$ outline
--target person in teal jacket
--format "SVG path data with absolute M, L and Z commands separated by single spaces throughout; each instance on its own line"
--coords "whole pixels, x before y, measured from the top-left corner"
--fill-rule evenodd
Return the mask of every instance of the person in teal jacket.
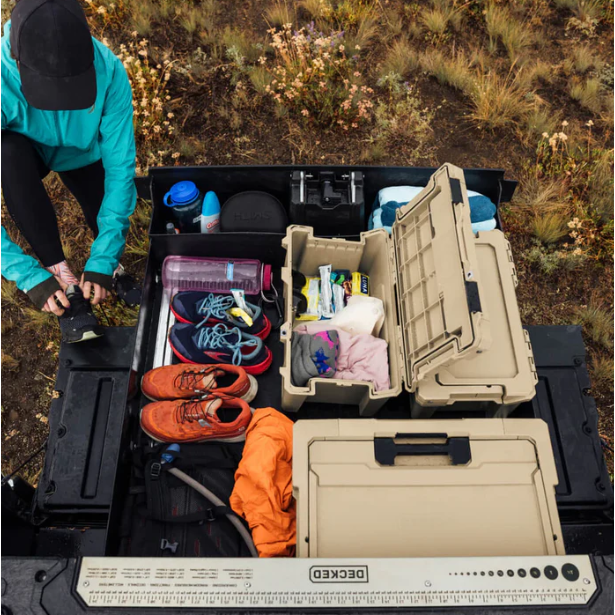
M 136 203 L 132 91 L 126 72 L 120 60 L 105 46 L 91 36 L 85 15 L 77 0 L 20 0 L 14 8 L 1 41 L 1 69 L 2 189 L 7 209 L 37 258 L 27 255 L 10 238 L 3 226 L 1 243 L 2 275 L 27 293 L 38 308 L 58 314 L 65 341 L 79 341 L 99 336 L 102 332 L 90 307 L 103 300 L 112 288 L 124 247 L 129 220 Z M 78 201 L 95 238 L 83 274 L 79 279 L 72 273 L 63 254 L 55 211 L 41 179 L 54 170 Z

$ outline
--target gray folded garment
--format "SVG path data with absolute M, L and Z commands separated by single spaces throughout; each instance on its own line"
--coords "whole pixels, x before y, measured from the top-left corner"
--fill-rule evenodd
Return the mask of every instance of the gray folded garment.
M 331 378 L 335 375 L 339 345 L 337 331 L 321 331 L 313 335 L 294 333 L 292 338 L 291 353 L 291 376 L 294 386 L 304 387 L 312 377 Z

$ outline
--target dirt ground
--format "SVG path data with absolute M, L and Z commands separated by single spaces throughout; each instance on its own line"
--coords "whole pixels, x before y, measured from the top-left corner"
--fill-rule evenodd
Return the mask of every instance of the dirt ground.
M 610 216 L 595 214 L 588 196 L 581 190 L 573 194 L 575 217 L 581 210 L 595 223 L 603 248 L 582 246 L 587 255 L 576 267 L 548 270 L 529 255 L 537 241 L 532 219 L 524 208 L 525 184 L 536 170 L 540 133 L 530 136 L 518 120 L 502 127 L 474 122 L 469 95 L 440 81 L 426 69 L 414 68 L 405 76 L 413 95 L 430 114 L 428 135 L 417 136 L 410 132 L 381 136 L 381 128 L 374 119 L 349 132 L 307 123 L 278 109 L 266 96 L 253 91 L 247 68 L 231 62 L 232 42 L 225 33 L 229 27 L 242 33 L 270 59 L 271 49 L 263 47 L 271 17 L 266 11 L 282 3 L 264 0 L 232 1 L 184 3 L 211 14 L 211 23 L 189 36 L 182 29 L 182 9 L 165 20 L 154 16 L 147 37 L 152 65 L 165 59 L 172 63 L 164 112 L 171 115 L 175 131 L 165 142 L 152 140 L 137 127 L 138 158 L 143 169 L 153 160 L 165 164 L 245 165 L 303 163 L 318 164 L 439 165 L 448 161 L 461 167 L 505 168 L 507 178 L 522 180 L 514 200 L 502 209 L 503 224 L 512 246 L 520 281 L 517 294 L 524 324 L 561 324 L 579 321 L 587 306 L 598 307 L 600 323 L 584 320 L 589 362 L 609 471 L 613 473 L 613 342 L 612 165 L 610 169 Z M 530 95 L 568 127 L 555 129 L 581 133 L 591 121 L 591 160 L 604 153 L 612 157 L 612 107 L 588 108 L 570 95 L 570 82 L 577 78 L 563 63 L 578 48 L 588 48 L 600 62 L 591 70 L 612 71 L 613 28 L 612 5 L 607 2 L 602 13 L 583 22 L 582 15 L 556 1 L 496 2 L 514 12 L 534 32 L 533 42 L 522 51 L 525 62 L 546 64 L 545 77 L 534 82 Z M 51 318 L 35 318 L 25 295 L 13 291 L 2 281 L 2 472 L 8 474 L 43 444 L 47 433 L 47 414 L 53 391 L 59 346 L 59 330 Z M 444 2 L 391 2 L 373 2 L 378 31 L 362 48 L 360 61 L 366 82 L 374 88 L 375 103 L 388 97 L 379 83 L 379 69 L 394 41 L 407 35 L 411 48 L 451 52 L 482 49 L 499 72 L 513 71 L 502 48 L 494 52 L 484 22 L 485 3 L 474 1 L 465 4 L 463 24 L 434 39 L 428 26 L 421 25 L 423 12 Z M 85 261 L 90 237 L 78 207 L 56 179 L 49 179 L 49 190 L 55 202 L 69 260 L 79 269 Z M 109 2 L 88 2 L 87 8 L 96 37 L 105 38 L 114 51 L 133 40 L 134 14 L 128 12 L 113 20 Z M 139 277 L 143 274 L 147 244 L 147 207 L 140 204 L 127 243 L 126 268 Z M 100 313 L 102 323 L 131 324 L 135 313 L 123 309 L 112 297 Z M 589 161 L 579 158 L 546 179 L 565 182 Z M 544 254 L 554 254 L 573 239 L 563 236 L 555 243 L 544 243 Z M 23 471 L 23 475 L 35 482 L 40 471 L 40 456 Z M 13 238 L 20 237 L 12 222 L 3 210 L 3 223 Z M 307 8 L 296 11 L 296 23 L 302 25 L 311 19 Z M 601 97 L 613 97 L 612 77 Z M 360 7 L 370 2 L 346 0 L 345 4 Z M 395 21 L 396 15 L 402 28 L 387 31 Z M 197 70 L 195 51 L 204 50 Z M 116 2 L 113 7 L 129 7 L 129 0 Z

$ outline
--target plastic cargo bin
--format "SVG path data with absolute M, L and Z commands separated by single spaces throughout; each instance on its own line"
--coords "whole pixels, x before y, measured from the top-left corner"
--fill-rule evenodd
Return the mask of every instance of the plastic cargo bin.
M 293 437 L 293 490 L 297 505 L 297 556 L 311 558 L 537 556 L 566 554 L 554 495 L 557 476 L 547 425 L 539 419 L 501 419 L 401 420 L 303 420 L 295 423 Z
M 282 270 L 285 304 L 285 320 L 280 336 L 285 347 L 282 374 L 282 406 L 285 411 L 298 411 L 305 402 L 358 404 L 361 416 L 372 416 L 392 397 L 398 396 L 404 388 L 413 394 L 412 412 L 415 417 L 428 416 L 438 409 L 485 409 L 493 416 L 506 416 L 520 403 L 534 398 L 537 379 L 529 337 L 522 327 L 515 294 L 516 278 L 509 244 L 499 230 L 474 236 L 471 229 L 470 212 L 463 171 L 447 163 L 433 174 L 426 188 L 406 205 L 398 209 L 392 237 L 383 229 L 362 233 L 359 241 L 315 237 L 310 227 L 290 226 L 283 242 L 286 252 L 285 266 Z M 371 382 L 312 378 L 305 387 L 294 387 L 291 378 L 291 344 L 294 321 L 292 301 L 292 271 L 297 270 L 307 276 L 318 275 L 318 267 L 326 264 L 367 274 L 370 278 L 371 295 L 383 300 L 385 316 L 381 337 L 387 341 L 391 389 L 376 392 Z

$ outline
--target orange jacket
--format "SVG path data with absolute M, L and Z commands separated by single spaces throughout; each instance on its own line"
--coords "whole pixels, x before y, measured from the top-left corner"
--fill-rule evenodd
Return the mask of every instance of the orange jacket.
M 296 510 L 295 501 L 292 495 L 292 440 L 293 422 L 281 413 L 272 408 L 263 408 L 255 411 L 246 433 L 246 440 L 242 459 L 235 474 L 235 485 L 230 498 L 231 508 L 249 523 L 255 545 L 261 557 L 291 557 L 295 555 L 296 535 Z

